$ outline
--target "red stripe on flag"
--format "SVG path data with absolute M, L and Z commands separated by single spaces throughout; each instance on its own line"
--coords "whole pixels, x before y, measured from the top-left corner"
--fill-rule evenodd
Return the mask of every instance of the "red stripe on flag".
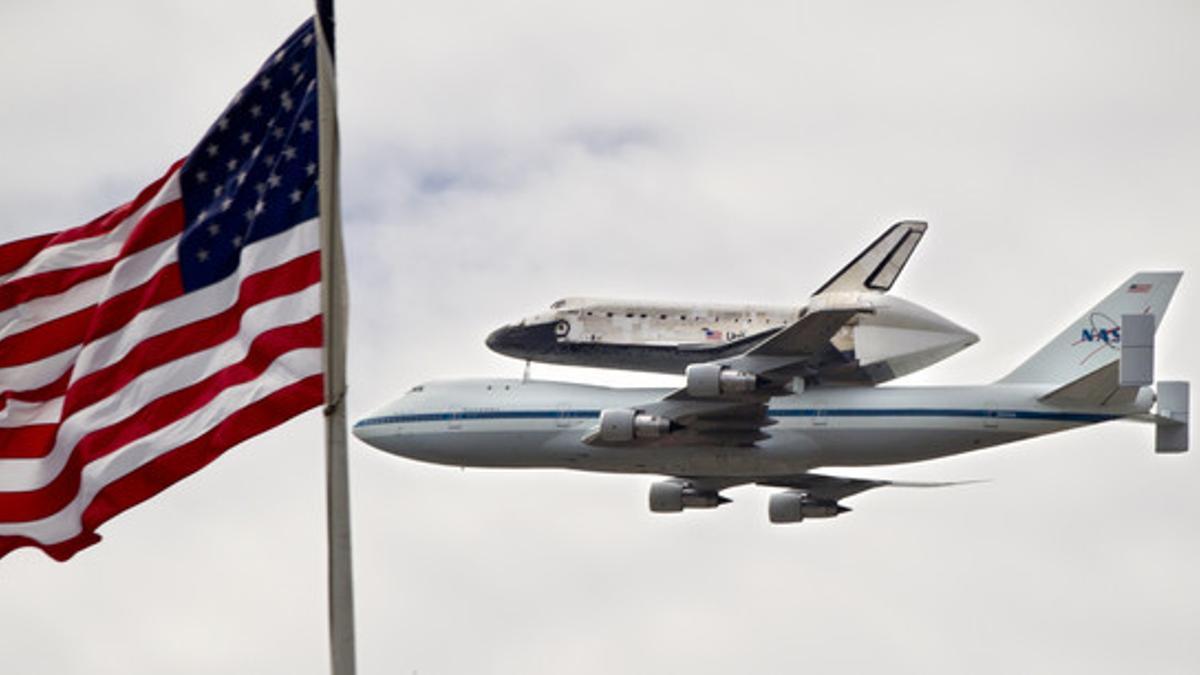
M 183 201 L 176 200 L 152 211 L 141 220 L 125 242 L 119 255 L 106 260 L 65 269 L 48 271 L 16 279 L 0 286 L 0 312 L 35 298 L 59 294 L 79 283 L 109 273 L 121 259 L 178 235 L 183 229 Z
M 24 265 L 55 238 L 56 234 L 49 234 L 36 236 L 21 240 L 0 245 L 0 276 L 8 274 L 18 269 Z
M 58 427 L 56 423 L 50 424 L 39 424 L 8 428 L 0 428 L 0 459 L 29 459 L 43 457 L 49 453 L 53 446 Z
M 59 353 L 80 343 L 94 311 L 94 305 L 45 322 L 25 332 L 16 334 L 0 340 L 0 367 L 10 367 L 33 362 Z
M 182 296 L 184 291 L 178 263 L 171 263 L 158 271 L 152 278 L 142 285 L 110 298 L 98 306 L 84 341 L 91 342 L 111 334 L 123 327 L 141 312 L 158 305 Z
M 233 412 L 204 435 L 165 454 L 103 488 L 86 508 L 82 518 L 83 531 L 71 539 L 53 544 L 45 545 L 23 536 L 0 536 L 0 558 L 18 547 L 37 546 L 57 561 L 65 561 L 81 550 L 101 540 L 95 529 L 112 517 L 146 500 L 210 463 L 231 447 L 261 433 L 298 414 L 321 404 L 323 400 L 323 376 L 318 374 L 307 377 L 277 391 L 259 401 Z
M 249 276 L 242 282 L 237 300 L 231 307 L 222 312 L 143 340 L 118 362 L 82 377 L 71 385 L 64 405 L 63 418 L 112 394 L 146 371 L 192 353 L 218 345 L 237 335 L 243 314 L 250 308 L 267 300 L 291 294 L 320 282 L 320 252 L 313 252 L 271 269 Z
M 9 390 L 0 392 L 0 410 L 4 409 L 9 401 L 42 402 L 56 398 L 64 394 L 70 381 L 71 367 L 69 367 L 56 380 L 41 387 L 22 391 L 15 391 Z M 0 446 L 4 441 L 0 436 Z
M 38 325 L 24 332 L 0 340 L 0 368 L 28 363 L 51 356 L 71 347 L 103 337 L 121 328 L 141 311 L 183 295 L 182 280 L 176 262 L 160 270 L 147 282 L 107 300 L 98 307 L 94 305 L 65 316 Z
M 50 516 L 66 507 L 79 491 L 83 467 L 95 460 L 119 450 L 129 443 L 194 413 L 230 387 L 255 380 L 279 357 L 296 349 L 320 347 L 322 340 L 320 315 L 305 322 L 281 327 L 264 332 L 254 339 L 245 358 L 192 385 L 165 395 L 131 413 L 128 417 L 102 428 L 91 431 L 77 443 L 63 469 L 50 483 L 36 490 L 20 492 L 0 492 L 0 522 L 27 522 Z

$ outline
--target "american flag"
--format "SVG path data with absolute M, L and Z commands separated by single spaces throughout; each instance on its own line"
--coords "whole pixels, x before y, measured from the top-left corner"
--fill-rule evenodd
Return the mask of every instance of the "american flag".
M 1129 286 L 1127 290 L 1130 293 L 1147 293 L 1152 289 L 1152 284 L 1144 283 L 1134 283 Z
M 227 449 L 322 402 L 322 331 L 318 210 L 317 49 L 313 20 L 308 20 L 280 47 L 240 92 L 191 153 L 127 203 L 85 225 L 0 246 L 0 557 L 20 546 L 37 546 L 59 561 L 98 541 L 97 526 L 211 462 Z
M 722 331 L 708 328 L 706 326 L 703 330 L 705 338 L 710 341 L 718 341 L 722 340 L 723 336 Z

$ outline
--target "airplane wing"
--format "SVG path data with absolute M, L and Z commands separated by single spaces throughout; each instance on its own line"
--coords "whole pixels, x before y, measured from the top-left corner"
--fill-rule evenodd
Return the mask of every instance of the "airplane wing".
M 839 502 L 843 499 L 879 487 L 913 487 L 926 488 L 955 486 L 979 481 L 937 482 L 922 482 L 851 478 L 806 472 L 794 475 L 765 477 L 676 477 L 654 484 L 651 489 L 651 510 L 663 512 L 680 511 L 686 508 L 711 508 L 732 501 L 720 494 L 724 489 L 749 483 L 785 489 L 772 495 L 769 502 L 769 516 L 773 523 L 795 523 L 810 518 L 827 518 L 834 517 L 850 510 Z
M 817 304 L 795 322 L 767 338 L 740 356 L 689 366 L 686 372 L 687 384 L 662 399 L 627 409 L 602 410 L 600 424 L 584 437 L 583 442 L 594 445 L 751 445 L 770 436 L 762 430 L 776 422 L 768 416 L 768 402 L 772 397 L 794 392 L 794 378 L 813 374 L 830 339 L 849 319 L 862 311 L 870 311 L 870 306 Z
M 773 477 L 755 481 L 758 485 L 786 488 L 803 492 L 815 499 L 837 501 L 879 487 L 938 488 L 977 483 L 977 480 L 957 481 L 895 481 L 891 480 L 850 478 L 811 473 L 803 473 L 792 476 Z
M 804 493 L 813 499 L 835 502 L 875 488 L 885 487 L 934 488 L 973 484 L 981 481 L 975 480 L 953 481 L 902 481 L 845 477 L 806 472 L 792 475 L 764 477 L 717 477 L 709 476 L 699 477 L 683 476 L 673 479 L 684 482 L 693 489 L 709 492 L 716 492 L 733 487 L 752 483 L 766 487 L 784 488 Z

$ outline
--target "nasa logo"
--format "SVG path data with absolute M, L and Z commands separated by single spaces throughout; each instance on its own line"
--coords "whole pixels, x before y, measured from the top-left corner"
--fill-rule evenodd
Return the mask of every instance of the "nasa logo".
M 1084 363 L 1097 353 L 1107 347 L 1114 350 L 1119 349 L 1120 341 L 1120 325 L 1110 317 L 1100 312 L 1092 312 L 1088 318 L 1088 325 L 1081 329 L 1080 338 L 1071 345 L 1074 346 L 1082 344 L 1096 345 L 1094 349 L 1089 352 L 1080 363 Z

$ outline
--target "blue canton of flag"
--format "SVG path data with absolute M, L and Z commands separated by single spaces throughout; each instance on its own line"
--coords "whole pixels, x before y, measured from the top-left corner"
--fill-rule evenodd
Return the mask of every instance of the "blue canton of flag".
M 316 217 L 318 210 L 318 152 L 315 25 L 310 19 L 293 34 L 237 95 L 189 156 L 180 173 L 185 229 L 179 244 L 178 257 L 185 292 L 218 282 L 236 270 L 243 247 Z

